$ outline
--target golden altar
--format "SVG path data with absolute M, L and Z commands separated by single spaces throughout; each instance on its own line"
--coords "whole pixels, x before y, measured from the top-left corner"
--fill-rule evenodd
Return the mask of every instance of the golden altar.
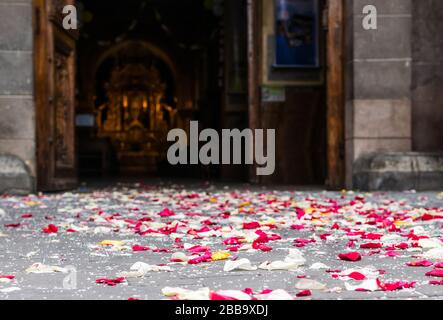
M 165 96 L 166 86 L 162 81 L 159 70 L 153 66 L 149 67 L 139 64 L 130 64 L 122 67 L 117 67 L 112 71 L 110 80 L 105 86 L 107 101 L 96 109 L 96 120 L 99 138 L 109 138 L 119 163 L 120 172 L 124 174 L 155 174 L 157 170 L 157 165 L 159 161 L 165 158 L 167 147 L 167 132 L 175 126 L 177 113 L 175 108 L 165 103 Z

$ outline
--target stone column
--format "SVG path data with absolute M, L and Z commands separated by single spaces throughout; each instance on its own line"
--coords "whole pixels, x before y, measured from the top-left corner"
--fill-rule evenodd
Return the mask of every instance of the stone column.
M 36 162 L 35 121 L 33 91 L 33 55 L 32 0 L 0 0 L 0 192 L 26 192 L 34 189 L 34 182 Z
M 353 186 L 353 177 L 355 161 L 367 153 L 388 151 L 401 152 L 411 151 L 411 15 L 411 0 L 345 0 L 347 13 L 346 91 L 346 181 L 349 188 Z M 363 8 L 369 4 L 373 5 L 377 8 L 378 16 L 378 30 L 364 30 L 363 25 Z

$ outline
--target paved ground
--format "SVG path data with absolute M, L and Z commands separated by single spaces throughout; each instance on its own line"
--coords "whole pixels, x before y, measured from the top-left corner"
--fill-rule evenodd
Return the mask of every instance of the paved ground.
M 443 299 L 442 273 L 443 251 L 443 195 L 438 193 L 392 193 L 360 194 L 349 192 L 337 192 L 254 189 L 245 186 L 173 185 L 166 183 L 162 185 L 117 185 L 112 188 L 91 189 L 84 187 L 72 193 L 24 197 L 0 197 L 0 299 L 166 299 L 165 293 L 184 299 L 202 297 L 237 297 L 313 299 L 385 299 L 390 298 Z M 245 258 L 256 268 L 266 261 L 275 262 L 270 266 L 284 270 L 267 269 L 223 271 L 227 261 L 238 261 Z M 358 252 L 362 259 L 354 262 L 344 260 L 337 255 Z M 128 273 L 135 262 L 143 262 L 141 269 Z M 421 261 L 422 267 L 405 265 L 414 261 Z M 120 284 L 111 281 L 124 276 Z M 245 295 L 238 291 L 250 288 Z M 435 276 L 425 275 L 432 270 Z M 208 287 L 208 291 L 195 291 Z M 300 293 L 307 297 L 295 297 Z

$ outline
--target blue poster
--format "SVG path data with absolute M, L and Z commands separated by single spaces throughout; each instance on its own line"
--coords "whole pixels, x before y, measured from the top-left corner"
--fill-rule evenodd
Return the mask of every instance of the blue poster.
M 319 15 L 318 0 L 275 0 L 276 26 L 276 67 L 304 67 L 306 68 L 319 66 Z

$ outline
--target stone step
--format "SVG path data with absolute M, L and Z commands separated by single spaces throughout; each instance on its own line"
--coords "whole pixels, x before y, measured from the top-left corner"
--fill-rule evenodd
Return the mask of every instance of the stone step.
M 6 154 L 0 154 L 0 194 L 26 195 L 31 193 L 35 191 L 35 179 L 31 175 L 29 170 L 25 163 L 19 158 L 17 156 Z
M 438 190 L 443 190 L 443 153 L 428 153 L 410 152 L 406 153 L 392 152 L 372 153 L 364 155 L 355 162 L 353 171 L 354 189 L 368 191 L 391 190 L 396 191 L 415 190 L 419 191 Z

